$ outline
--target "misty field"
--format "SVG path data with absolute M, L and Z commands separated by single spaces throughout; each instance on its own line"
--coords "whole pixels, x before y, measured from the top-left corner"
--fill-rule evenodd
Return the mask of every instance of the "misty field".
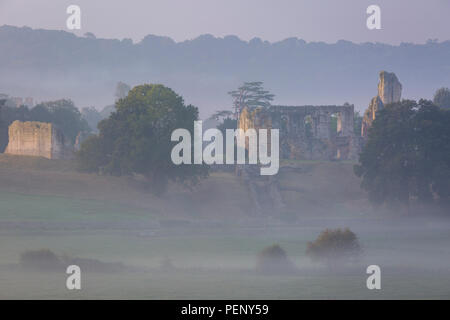
M 358 181 L 351 176 L 351 163 L 301 163 L 299 172 L 279 176 L 284 187 L 284 196 L 291 208 L 298 208 L 297 219 L 289 220 L 255 216 L 249 213 L 250 203 L 245 188 L 232 173 L 214 173 L 197 189 L 190 193 L 175 189 L 162 198 L 153 197 L 136 181 L 122 178 L 77 174 L 65 163 L 0 157 L 0 299 L 18 298 L 59 299 L 290 299 L 385 299 L 450 298 L 450 223 L 445 218 L 392 216 L 370 212 L 358 187 Z M 313 241 L 323 229 L 349 227 L 359 237 L 364 254 L 356 265 L 340 270 L 331 270 L 324 266 L 314 264 L 306 254 L 307 241 Z M 19 262 L 24 251 L 48 249 L 60 256 L 90 259 L 104 263 L 119 263 L 125 267 L 119 271 L 82 271 L 82 290 L 69 292 L 65 285 L 67 276 L 64 268 L 48 271 L 25 269 Z M 262 274 L 256 271 L 256 258 L 260 250 L 279 243 L 298 270 L 291 274 Z M 382 271 L 381 290 L 367 290 L 366 285 L 366 266 L 378 264 Z
M 257 228 L 210 229 L 206 232 L 202 229 L 171 228 L 155 230 L 60 230 L 56 231 L 4 230 L 0 233 L 0 298 L 46 298 L 76 299 L 80 298 L 121 299 L 241 299 L 328 299 L 429 298 L 448 299 L 450 295 L 449 247 L 450 239 L 448 229 L 433 229 L 422 231 L 410 229 L 370 230 L 365 227 L 355 228 L 364 246 L 365 256 L 361 264 L 354 268 L 336 273 L 314 265 L 305 254 L 306 242 L 316 237 L 320 227 L 280 227 L 271 229 Z M 74 292 L 65 288 L 66 275 L 63 269 L 59 272 L 47 272 L 22 270 L 18 264 L 20 254 L 27 250 L 48 248 L 58 254 L 95 259 L 107 262 L 120 262 L 131 268 L 122 272 L 82 272 L 82 290 Z M 299 269 L 298 273 L 291 275 L 263 275 L 254 271 L 257 251 L 276 242 L 284 248 Z M 378 263 L 382 268 L 382 291 L 371 291 L 366 288 L 365 266 Z M 164 270 L 161 265 L 164 258 L 169 258 L 173 266 L 173 270 Z

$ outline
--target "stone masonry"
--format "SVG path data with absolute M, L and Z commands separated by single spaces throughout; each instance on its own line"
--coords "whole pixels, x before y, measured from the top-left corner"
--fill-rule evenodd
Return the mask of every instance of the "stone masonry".
M 7 154 L 19 155 L 36 156 L 44 157 L 50 159 L 60 159 L 70 157 L 71 151 L 68 143 L 61 131 L 56 128 L 53 124 L 41 122 L 24 122 L 16 120 L 9 127 L 8 133 L 9 135 L 9 142 L 5 152 Z
M 380 78 L 378 85 L 378 95 L 372 99 L 367 110 L 365 112 L 363 118 L 361 130 L 361 135 L 364 139 L 367 137 L 369 129 L 375 119 L 377 111 L 381 110 L 384 106 L 393 103 L 399 102 L 401 98 L 402 86 L 394 73 L 390 73 L 385 71 L 381 71 L 379 76 Z
M 287 159 L 328 160 L 338 160 L 355 159 L 357 156 L 357 144 L 354 138 L 354 106 L 346 104 L 342 106 L 329 105 L 327 106 L 271 106 L 269 109 L 259 108 L 252 110 L 244 108 L 239 117 L 238 124 L 238 128 L 245 130 L 252 128 L 259 129 L 263 128 L 280 130 L 280 157 Z M 332 127 L 332 118 L 333 114 L 337 119 L 337 128 Z

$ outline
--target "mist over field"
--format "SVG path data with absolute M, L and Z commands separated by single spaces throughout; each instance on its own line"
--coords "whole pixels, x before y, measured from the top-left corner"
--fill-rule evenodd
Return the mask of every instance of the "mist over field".
M 449 298 L 449 248 L 450 224 L 446 215 L 432 214 L 433 208 L 426 208 L 409 216 L 390 210 L 375 210 L 369 205 L 356 177 L 351 174 L 352 165 L 344 163 L 301 163 L 288 165 L 299 168 L 296 172 L 281 174 L 280 180 L 290 211 L 255 214 L 249 192 L 237 176 L 226 172 L 213 173 L 192 192 L 173 185 L 163 197 L 154 196 L 137 181 L 128 178 L 104 177 L 74 172 L 69 164 L 56 160 L 24 158 L 2 155 L 0 163 L 0 204 L 1 208 L 0 235 L 0 270 L 1 298 L 40 298 L 197 299 L 274 299 L 374 299 Z M 314 261 L 306 254 L 307 242 L 312 241 L 326 228 L 348 228 L 357 235 L 364 253 L 355 264 L 333 269 Z M 288 272 L 262 272 L 257 269 L 259 252 L 274 244 L 280 244 L 296 268 Z M 78 261 L 82 269 L 82 290 L 75 292 L 65 289 L 65 261 Z M 61 264 L 28 265 L 23 260 L 24 252 L 49 249 L 62 260 Z M 366 267 L 374 263 L 382 268 L 382 290 L 367 290 L 366 285 Z
M 47 0 L 35 1 L 19 16 L 21 2 L 0 1 L 0 31 L 0 299 L 417 299 L 450 299 L 450 39 L 441 38 L 449 19 L 441 19 L 449 5 L 436 1 L 428 5 L 410 0 L 407 7 L 383 0 L 383 29 L 366 31 L 365 2 L 351 1 L 356 7 L 347 12 L 333 0 L 319 18 L 311 14 L 323 4 L 260 1 L 246 20 L 232 9 L 257 3 L 234 1 L 218 4 L 202 0 L 184 4 L 150 4 L 158 9 L 146 14 L 144 2 L 125 13 L 122 2 L 110 3 L 102 19 L 93 19 L 101 4 L 85 1 L 82 10 L 94 32 L 57 30 L 61 19 L 43 9 L 53 7 Z M 81 271 L 81 291 L 71 287 L 67 266 L 78 266 Z M 255 139 L 242 137 L 238 129 L 254 129 Z M 198 120 L 203 120 L 203 134 L 210 128 L 210 140 L 198 134 Z M 105 27 L 123 15 L 123 28 Z M 239 155 L 257 158 L 253 164 L 239 163 Z M 261 168 L 273 165 L 278 169 L 266 176 Z M 352 18 L 360 15 L 361 29 L 355 29 Z M 405 22 L 384 8 L 404 13 Z M 205 9 L 203 18 L 196 22 L 197 8 Z M 170 19 L 160 18 L 175 8 L 179 8 Z M 266 164 L 261 158 L 264 148 L 271 161 Z M 286 11 L 291 7 L 305 9 L 297 14 Z M 230 14 L 237 20 L 220 25 Z M 323 29 L 309 30 L 312 21 Z M 54 7 L 64 9 L 65 1 Z M 203 28 L 208 20 L 212 29 Z M 156 11 L 161 17 L 151 20 Z

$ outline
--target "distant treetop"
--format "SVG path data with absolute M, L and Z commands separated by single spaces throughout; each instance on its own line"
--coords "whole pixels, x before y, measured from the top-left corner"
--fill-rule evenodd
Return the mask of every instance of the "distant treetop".
M 439 89 L 438 89 L 435 94 L 433 100 L 434 104 L 442 108 L 450 109 L 450 89 L 448 88 L 443 87 Z

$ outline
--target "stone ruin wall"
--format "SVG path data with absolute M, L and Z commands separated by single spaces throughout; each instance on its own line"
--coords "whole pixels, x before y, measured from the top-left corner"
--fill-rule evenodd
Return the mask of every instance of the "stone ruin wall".
M 371 100 L 369 106 L 365 112 L 363 117 L 361 131 L 361 135 L 364 139 L 367 138 L 369 128 L 371 127 L 372 123 L 375 119 L 377 111 L 381 110 L 384 106 L 389 104 L 398 102 L 401 100 L 402 86 L 397 77 L 394 73 L 390 73 L 385 71 L 381 71 L 379 75 L 378 91 L 378 95 Z
M 399 102 L 401 98 L 402 86 L 395 74 L 383 71 L 379 74 L 380 80 L 378 86 L 378 95 L 384 105 L 392 103 Z
M 280 130 L 280 157 L 287 159 L 324 160 L 339 160 L 356 159 L 357 155 L 358 143 L 355 142 L 354 131 L 354 105 L 345 105 L 343 106 L 273 106 L 268 109 L 259 108 L 252 110 L 244 108 L 239 117 L 238 124 L 238 128 L 245 130 L 252 128 L 259 129 L 263 128 Z M 331 118 L 333 114 L 337 116 L 337 130 L 333 130 Z M 310 124 L 311 131 L 307 131 L 308 121 Z
M 71 149 L 61 131 L 56 128 L 53 124 L 49 123 L 31 121 L 25 122 L 15 120 L 9 127 L 8 133 L 9 135 L 9 140 L 8 145 L 5 151 L 6 154 L 18 155 L 37 156 L 44 157 L 50 159 L 61 159 L 71 157 Z
M 272 129 L 272 119 L 270 116 L 270 114 L 259 108 L 251 111 L 245 107 L 240 114 L 238 121 L 238 128 L 243 130 L 244 132 L 250 129 L 256 129 L 257 131 L 260 129 Z M 270 150 L 271 146 L 271 140 L 270 131 L 268 131 L 267 144 L 267 149 Z M 248 138 L 245 141 L 245 147 L 248 151 Z

